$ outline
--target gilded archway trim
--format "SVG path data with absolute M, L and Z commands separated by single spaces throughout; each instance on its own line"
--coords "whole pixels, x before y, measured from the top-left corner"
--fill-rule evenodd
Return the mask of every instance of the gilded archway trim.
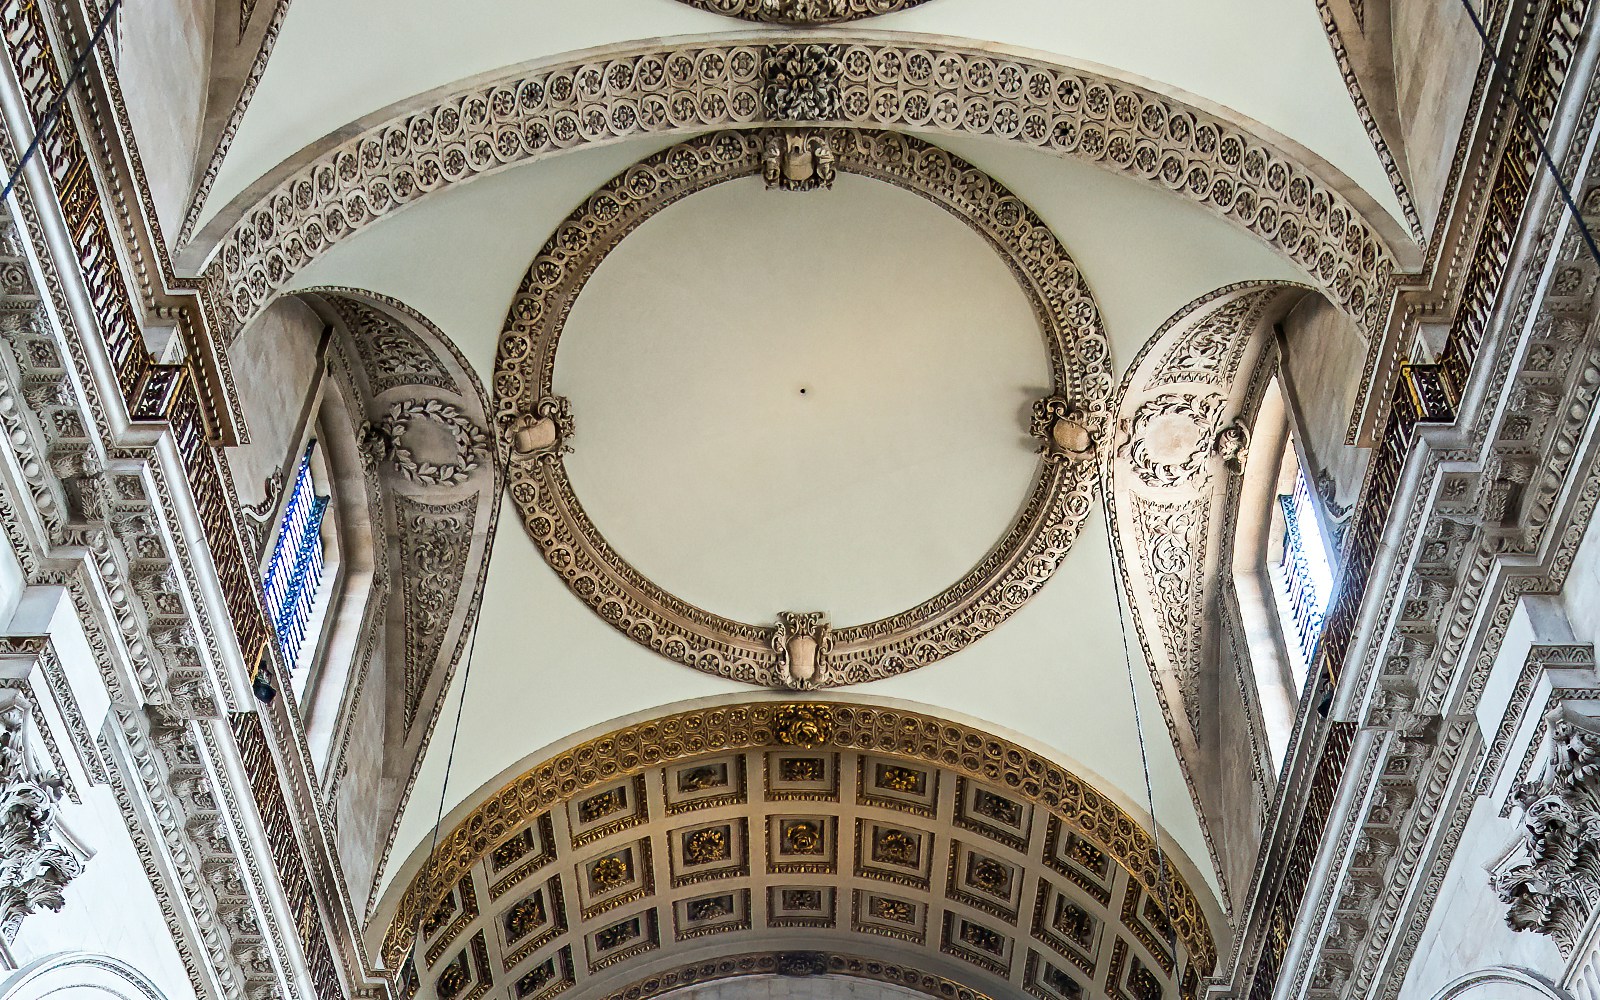
M 714 44 L 682 44 L 606 54 L 478 84 L 373 125 L 238 197 L 203 228 L 191 253 L 202 253 L 217 241 L 201 287 L 223 337 L 240 327 L 313 260 L 396 209 L 471 179 L 570 149 L 632 137 L 794 123 L 914 130 L 1016 141 L 1110 169 L 1194 201 L 1266 242 L 1304 269 L 1371 337 L 1383 327 L 1404 231 L 1351 181 L 1302 150 L 1166 94 L 1092 71 L 1023 56 L 931 43 L 847 41 L 816 32 L 797 45 L 794 34 Z M 785 99 L 786 68 L 814 54 L 803 107 Z
M 564 458 L 568 402 L 554 395 L 557 348 L 566 316 L 600 262 L 626 235 L 666 206 L 716 184 L 761 173 L 772 133 L 723 130 L 679 144 L 629 168 L 593 194 L 557 228 L 531 265 L 511 303 L 494 366 L 495 416 L 510 456 L 509 492 L 534 542 L 568 587 L 614 628 L 655 652 L 702 671 L 749 683 L 807 689 L 862 683 L 916 669 L 954 653 L 997 628 L 1046 583 L 1067 554 L 1089 512 L 1097 476 L 1094 462 L 1046 453 L 1018 515 L 982 560 L 951 586 L 906 611 L 873 622 L 839 627 L 799 620 L 760 625 L 727 619 L 670 595 L 626 562 L 589 519 L 567 475 Z M 1041 220 L 1004 187 L 949 152 L 900 133 L 839 129 L 807 132 L 830 149 L 834 168 L 887 182 L 918 194 L 964 221 L 1000 253 L 1032 305 L 1050 359 L 1051 395 L 1096 431 L 1104 426 L 1111 389 L 1109 346 L 1091 291 L 1065 249 Z M 796 666 L 789 639 L 798 633 L 815 639 L 814 665 Z
M 928 0 L 678 0 L 684 4 L 714 13 L 749 21 L 798 26 L 836 24 L 874 17 L 918 6 Z
M 736 978 L 795 974 L 791 966 L 808 960 L 812 966 L 804 974 L 834 976 L 891 984 L 941 1000 L 993 1000 L 990 995 L 951 979 L 914 968 L 902 963 L 866 957 L 829 953 L 825 955 L 769 951 L 745 953 L 685 964 L 651 975 L 623 988 L 610 991 L 603 1000 L 652 1000 L 674 990 Z
M 1032 750 L 969 726 L 915 712 L 845 703 L 764 701 L 686 711 L 625 727 L 570 749 L 529 770 L 498 790 L 440 839 L 406 887 L 391 919 L 381 950 L 388 968 L 398 969 L 411 948 L 422 914 L 432 913 L 471 868 L 545 812 L 596 787 L 658 767 L 734 750 L 799 748 L 838 751 L 867 751 L 875 755 L 919 762 L 998 787 L 1049 812 L 1069 831 L 1090 839 L 1146 891 L 1164 900 L 1172 931 L 1204 975 L 1215 967 L 1217 951 L 1202 903 L 1169 856 L 1165 863 L 1153 837 L 1132 815 L 1089 783 Z

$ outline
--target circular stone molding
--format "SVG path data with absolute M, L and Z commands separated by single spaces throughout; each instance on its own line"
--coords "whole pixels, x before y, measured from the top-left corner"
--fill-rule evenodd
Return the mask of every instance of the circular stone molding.
M 917 6 L 927 0 L 679 0 L 685 4 L 715 13 L 747 20 L 790 25 L 814 25 L 847 22 L 895 12 Z
M 999 625 L 1043 586 L 1065 556 L 1090 510 L 1097 474 L 1093 445 L 1076 452 L 1054 446 L 1057 419 L 1081 423 L 1093 441 L 1102 437 L 1112 385 L 1108 343 L 1093 296 L 1071 258 L 1043 221 L 1003 186 L 954 155 L 909 136 L 889 132 L 833 129 L 803 131 L 805 147 L 832 153 L 831 168 L 887 182 L 918 194 L 963 220 L 1003 256 L 1033 307 L 1043 335 L 1052 374 L 1051 392 L 1038 408 L 1032 430 L 1041 439 L 1039 468 L 1020 512 L 983 560 L 947 589 L 907 611 L 866 624 L 833 628 L 821 613 L 794 611 L 767 625 L 733 621 L 679 600 L 644 577 L 611 548 L 575 496 L 562 456 L 580 415 L 552 391 L 557 346 L 567 315 L 591 274 L 610 250 L 654 213 L 700 190 L 738 178 L 773 173 L 768 152 L 796 132 L 727 131 L 671 147 L 625 171 L 594 194 L 560 225 L 535 260 L 516 293 L 499 344 L 494 373 L 496 422 L 510 449 L 510 493 L 534 542 L 572 590 L 620 632 L 675 661 L 718 675 L 750 683 L 806 689 L 866 682 L 926 665 L 963 648 Z

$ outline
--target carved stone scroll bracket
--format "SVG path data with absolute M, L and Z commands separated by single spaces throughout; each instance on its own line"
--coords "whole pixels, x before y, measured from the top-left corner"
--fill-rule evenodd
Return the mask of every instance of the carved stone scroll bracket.
M 1085 409 L 1059 396 L 1050 396 L 1034 403 L 1030 434 L 1040 440 L 1037 449 L 1049 462 L 1085 462 L 1095 457 L 1100 436 L 1097 432 L 1093 416 Z
M 60 774 L 37 767 L 27 730 L 32 710 L 31 700 L 19 689 L 0 689 L 0 940 L 11 942 L 25 917 L 41 910 L 60 911 L 65 904 L 64 887 L 84 871 L 81 858 L 56 838 L 57 808 L 66 788 Z
M 531 413 L 519 414 L 510 421 L 509 433 L 513 458 L 526 461 L 535 461 L 555 458 L 573 451 L 569 442 L 575 431 L 570 402 L 566 397 L 546 395 L 536 402 Z
M 835 154 L 825 133 L 808 130 L 772 130 L 766 135 L 763 152 L 763 176 L 767 188 L 789 191 L 805 191 L 831 188 L 836 178 Z
M 1509 906 L 1505 920 L 1513 930 L 1551 935 L 1564 957 L 1570 957 L 1582 931 L 1600 902 L 1600 719 L 1579 714 L 1566 705 L 1559 705 L 1547 715 L 1544 748 L 1546 760 L 1541 774 L 1517 788 L 1515 796 L 1526 828 L 1512 859 L 1491 876 L 1491 884 L 1500 900 Z
M 771 637 L 771 644 L 778 657 L 779 668 L 777 675 L 783 687 L 798 690 L 808 690 L 821 686 L 827 681 L 827 659 L 833 644 L 832 633 L 824 614 L 820 612 L 802 613 L 785 612 L 780 615 Z
M 1230 473 L 1235 475 L 1242 474 L 1247 460 L 1250 441 L 1249 428 L 1236 416 L 1219 428 L 1213 439 L 1213 453 L 1219 458 Z

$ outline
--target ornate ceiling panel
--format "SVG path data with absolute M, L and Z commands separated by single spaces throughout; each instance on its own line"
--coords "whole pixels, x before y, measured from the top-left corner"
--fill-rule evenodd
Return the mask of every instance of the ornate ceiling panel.
M 926 48 L 886 43 L 798 44 L 775 42 L 655 48 L 503 79 L 371 127 L 315 157 L 251 204 L 243 197 L 205 226 L 199 245 L 221 241 L 204 281 L 220 330 L 241 325 L 306 265 L 383 216 L 459 182 L 575 147 L 633 136 L 800 122 L 961 133 L 1027 143 L 1137 178 L 1205 206 L 1286 254 L 1370 334 L 1380 327 L 1395 267 L 1393 251 L 1406 237 L 1380 210 L 1362 211 L 1312 168 L 1239 126 L 1160 94 L 1087 71 L 953 47 Z
M 549 239 L 514 297 L 495 363 L 496 417 L 511 453 L 510 492 L 535 543 L 569 587 L 607 621 L 637 642 L 687 665 L 737 680 L 802 689 L 858 683 L 922 666 L 959 650 L 1002 623 L 1047 581 L 1068 551 L 1092 504 L 1094 439 L 1105 422 L 1110 383 L 1109 350 L 1093 297 L 1064 248 L 1029 209 L 992 179 L 945 151 L 896 133 L 842 130 L 715 133 L 671 148 L 626 171 L 588 199 Z M 964 220 L 1002 254 L 1029 297 L 1044 336 L 1052 371 L 1049 395 L 1037 404 L 1032 428 L 1044 456 L 1017 518 L 985 558 L 954 584 L 907 611 L 868 624 L 832 626 L 822 613 L 795 609 L 765 626 L 735 621 L 688 604 L 643 576 L 614 550 L 584 511 L 562 460 L 577 424 L 571 403 L 553 392 L 558 341 L 571 306 L 606 253 L 653 213 L 691 194 L 727 180 L 763 173 L 773 187 L 817 186 L 839 169 L 910 189 Z
M 846 705 L 765 703 L 680 714 L 613 733 L 536 767 L 488 800 L 442 840 L 433 862 L 407 888 L 384 944 L 384 961 L 413 995 L 462 1000 L 496 992 L 517 1000 L 607 990 L 663 975 L 680 985 L 729 976 L 769 974 L 838 974 L 880 978 L 941 996 L 958 987 L 999 996 L 1020 988 L 1042 999 L 1192 997 L 1217 960 L 1215 946 L 1198 901 L 1170 859 L 1163 868 L 1151 839 L 1130 816 L 1079 779 L 1017 746 L 930 717 Z M 685 966 L 680 954 L 709 940 L 736 957 Z

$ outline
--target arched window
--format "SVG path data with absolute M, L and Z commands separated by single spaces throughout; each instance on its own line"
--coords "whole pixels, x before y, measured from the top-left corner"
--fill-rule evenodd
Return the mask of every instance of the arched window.
M 1322 528 L 1311 485 L 1294 449 L 1294 437 L 1290 435 L 1281 461 L 1277 502 L 1274 512 L 1274 551 L 1268 567 L 1286 642 L 1298 684 L 1303 685 L 1314 657 L 1333 589 L 1333 563 L 1337 556 Z
M 1252 460 L 1246 467 L 1241 491 L 1233 570 L 1241 620 L 1247 639 L 1263 725 L 1274 763 L 1282 767 L 1337 576 L 1337 556 L 1311 476 L 1304 467 L 1289 403 L 1278 380 L 1274 378 L 1263 399 L 1252 436 Z

